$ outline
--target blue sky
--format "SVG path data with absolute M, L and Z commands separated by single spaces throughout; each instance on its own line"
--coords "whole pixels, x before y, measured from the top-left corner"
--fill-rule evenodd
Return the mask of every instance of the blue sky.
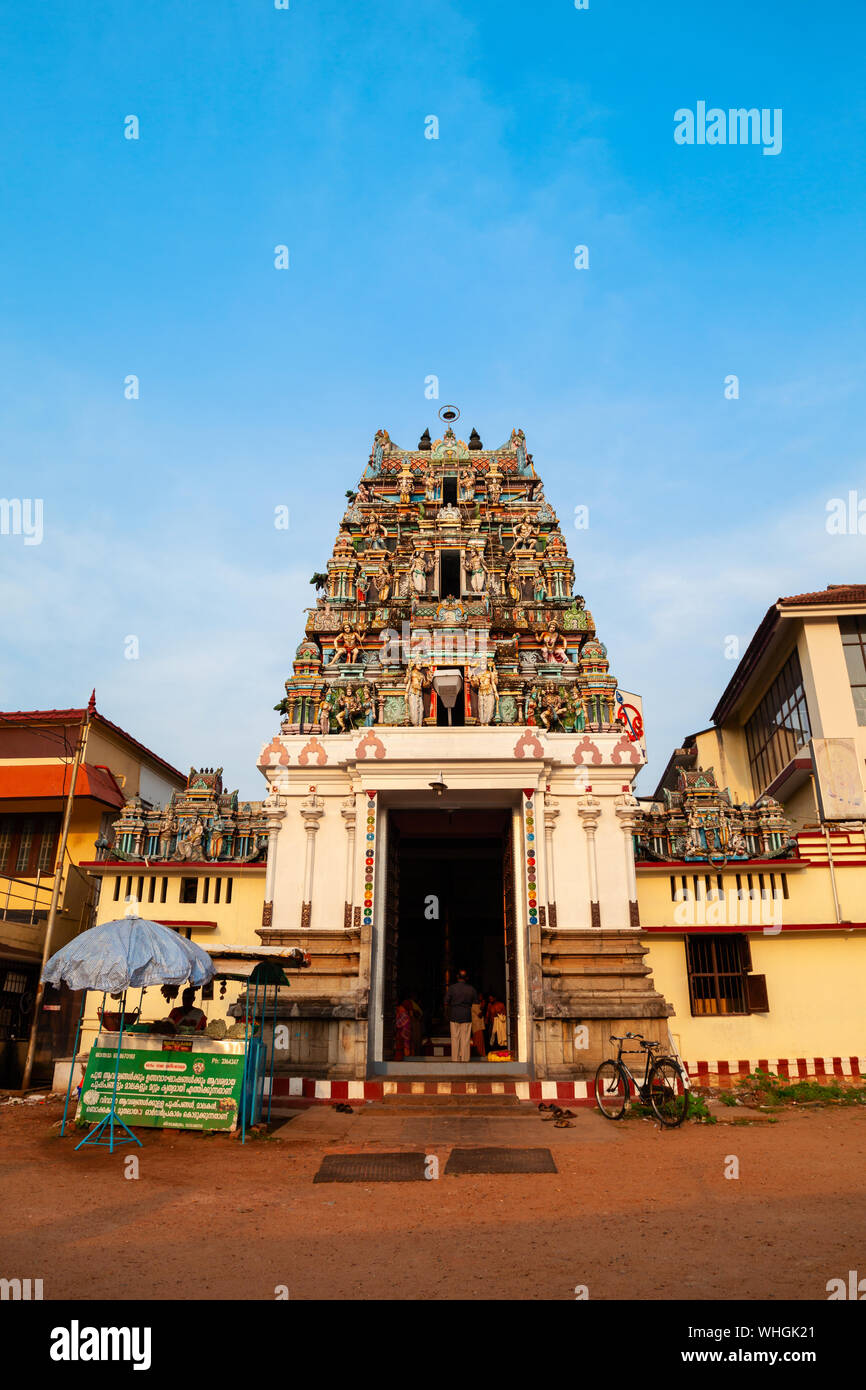
M 43 544 L 0 534 L 0 708 L 81 705 L 95 684 L 99 709 L 179 766 L 224 763 L 229 784 L 257 796 L 256 752 L 269 737 L 311 590 L 335 537 L 345 489 L 357 483 L 377 427 L 411 448 L 446 400 L 493 446 L 522 426 L 574 555 L 577 577 L 623 687 L 643 693 L 651 763 L 638 788 L 649 793 L 674 744 L 705 723 L 732 670 L 724 639 L 737 634 L 743 646 L 776 596 L 863 578 L 864 537 L 826 534 L 827 500 L 866 486 L 863 464 L 864 11 L 859 4 L 735 3 L 695 10 L 619 0 L 451 3 L 297 0 L 280 12 L 267 0 L 73 5 L 2 5 L 0 128 L 0 496 L 44 499 Z M 755 146 L 677 146 L 673 112 L 697 104 L 783 110 L 783 149 L 775 158 Z M 571 526 L 576 504 L 590 506 L 589 530 Z M 274 270 L 275 245 L 289 245 L 290 270 Z M 574 245 L 589 246 L 589 269 L 573 268 Z M 124 117 L 139 117 L 140 140 L 124 140 Z M 291 508 L 288 532 L 273 527 L 277 505 Z M 124 399 L 124 378 L 140 377 L 140 399 Z M 427 375 L 440 377 L 440 400 L 424 399 Z M 724 399 L 724 378 L 739 376 L 740 399 Z M 424 139 L 426 116 L 439 117 L 439 140 Z M 139 638 L 139 660 L 124 659 L 126 636 Z

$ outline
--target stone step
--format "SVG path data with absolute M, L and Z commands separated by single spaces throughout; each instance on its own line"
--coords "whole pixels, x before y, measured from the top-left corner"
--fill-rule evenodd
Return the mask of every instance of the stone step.
M 391 1110 L 404 1107 L 408 1108 L 423 1107 L 439 1109 L 451 1109 L 476 1104 L 491 1107 L 510 1109 L 519 1108 L 522 1103 L 516 1094 L 506 1094 L 471 1096 L 464 1094 L 414 1094 L 398 1093 L 385 1095 L 381 1101 L 373 1104 Z
M 367 1103 L 357 1112 L 372 1120 L 393 1119 L 405 1116 L 418 1117 L 479 1118 L 522 1119 L 539 1117 L 536 1103 L 521 1101 L 514 1097 L 442 1097 L 446 1104 L 436 1103 L 436 1097 L 394 1097 L 393 1102 Z M 501 1103 L 495 1104 L 489 1103 L 495 1099 Z

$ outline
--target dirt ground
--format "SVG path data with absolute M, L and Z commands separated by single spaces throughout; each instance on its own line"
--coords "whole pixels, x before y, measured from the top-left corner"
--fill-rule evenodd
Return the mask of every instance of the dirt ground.
M 590 1299 L 825 1300 L 827 1280 L 866 1266 L 866 1114 L 861 1107 L 787 1110 L 776 1123 L 697 1125 L 670 1132 L 637 1117 L 614 1125 L 592 1110 L 579 1110 L 571 1130 L 556 1130 L 525 1108 L 516 1116 L 363 1113 L 344 1118 L 323 1107 L 299 1115 L 271 1137 L 242 1144 L 234 1137 L 139 1130 L 144 1147 L 72 1152 L 80 1132 L 59 1138 L 60 1101 L 0 1108 L 0 1277 L 43 1278 L 45 1299 L 273 1299 L 278 1285 L 294 1300 L 574 1299 L 576 1286 L 586 1286 Z M 324 1153 L 413 1149 L 439 1157 L 439 1180 L 392 1184 L 312 1184 Z M 535 1176 L 445 1177 L 445 1160 L 455 1142 L 550 1147 L 559 1173 Z M 139 1157 L 138 1179 L 123 1176 L 130 1152 Z M 739 1163 L 739 1178 L 725 1178 L 733 1156 Z

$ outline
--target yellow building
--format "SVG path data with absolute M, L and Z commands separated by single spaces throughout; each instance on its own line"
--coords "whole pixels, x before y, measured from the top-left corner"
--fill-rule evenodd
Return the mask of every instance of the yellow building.
M 779 599 L 766 614 L 713 713 L 711 727 L 689 736 L 673 754 L 651 801 L 643 799 L 635 839 L 640 917 L 656 988 L 673 1005 L 670 1032 L 693 1072 L 725 1072 L 760 1066 L 806 1074 L 851 1074 L 866 1066 L 863 999 L 866 976 L 866 586 L 845 586 Z
M 240 801 L 237 792 L 224 791 L 221 769 L 193 769 L 162 806 L 153 806 L 132 795 L 113 819 L 112 844 L 100 846 L 100 857 L 83 865 L 97 886 L 96 925 L 123 916 L 131 900 L 141 916 L 174 929 L 218 956 L 222 948 L 262 949 L 256 929 L 262 926 L 269 830 L 266 806 L 260 801 Z M 225 998 L 216 998 L 210 985 L 198 1001 L 209 1018 L 224 1016 L 239 991 L 234 985 Z M 86 1054 L 98 1030 L 97 1010 L 102 997 L 93 995 L 89 1001 L 78 1055 Z M 150 990 L 143 1010 L 146 1018 L 167 1014 L 173 1002 L 160 1000 L 158 991 Z M 137 1007 L 139 997 L 134 991 L 127 1001 L 129 1008 Z M 58 1071 L 54 1079 L 65 1082 L 65 1073 Z
M 58 906 L 51 948 L 55 949 L 92 924 L 95 898 L 94 883 L 81 864 L 94 858 L 97 840 L 107 841 L 113 821 L 127 798 L 134 795 L 149 805 L 164 801 L 187 781 L 181 773 L 99 713 L 92 696 L 89 709 L 0 712 L 0 1085 L 15 1086 L 19 1081 L 27 1045 L 55 875 L 60 874 Z M 40 1021 L 35 1078 L 49 1077 L 52 1055 L 66 1046 L 69 1021 L 61 1001 L 48 997 Z M 58 848 L 75 753 L 83 737 L 84 743 L 77 775 L 64 865 L 57 865 Z

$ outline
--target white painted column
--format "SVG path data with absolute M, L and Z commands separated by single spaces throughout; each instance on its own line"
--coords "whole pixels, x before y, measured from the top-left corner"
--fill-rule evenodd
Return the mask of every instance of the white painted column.
M 558 800 L 546 792 L 544 806 L 546 887 L 547 901 L 547 919 L 548 925 L 552 930 L 557 928 L 557 912 L 553 852 L 553 835 L 560 809 Z
M 639 809 L 638 801 L 630 791 L 624 791 L 615 799 L 615 810 L 623 832 L 626 875 L 629 897 L 629 926 L 638 928 L 640 924 L 637 894 L 636 872 L 634 858 L 633 833 Z
M 585 792 L 577 798 L 577 809 L 583 823 L 587 849 L 587 864 L 589 883 L 590 927 L 595 930 L 600 929 L 601 925 L 599 895 L 596 832 L 601 813 L 601 800 L 592 794 L 591 787 L 587 786 Z
M 314 785 L 310 787 L 310 795 L 303 799 L 299 808 L 305 824 L 306 836 L 304 887 L 300 926 L 304 930 L 311 926 L 311 915 L 313 891 L 315 852 L 315 836 L 324 812 L 324 801 L 316 795 L 316 789 Z
M 281 822 L 285 815 L 285 797 L 279 793 L 276 787 L 272 785 L 263 805 L 268 831 L 268 840 L 264 900 L 262 910 L 262 927 L 272 926 L 277 853 L 277 841 Z

